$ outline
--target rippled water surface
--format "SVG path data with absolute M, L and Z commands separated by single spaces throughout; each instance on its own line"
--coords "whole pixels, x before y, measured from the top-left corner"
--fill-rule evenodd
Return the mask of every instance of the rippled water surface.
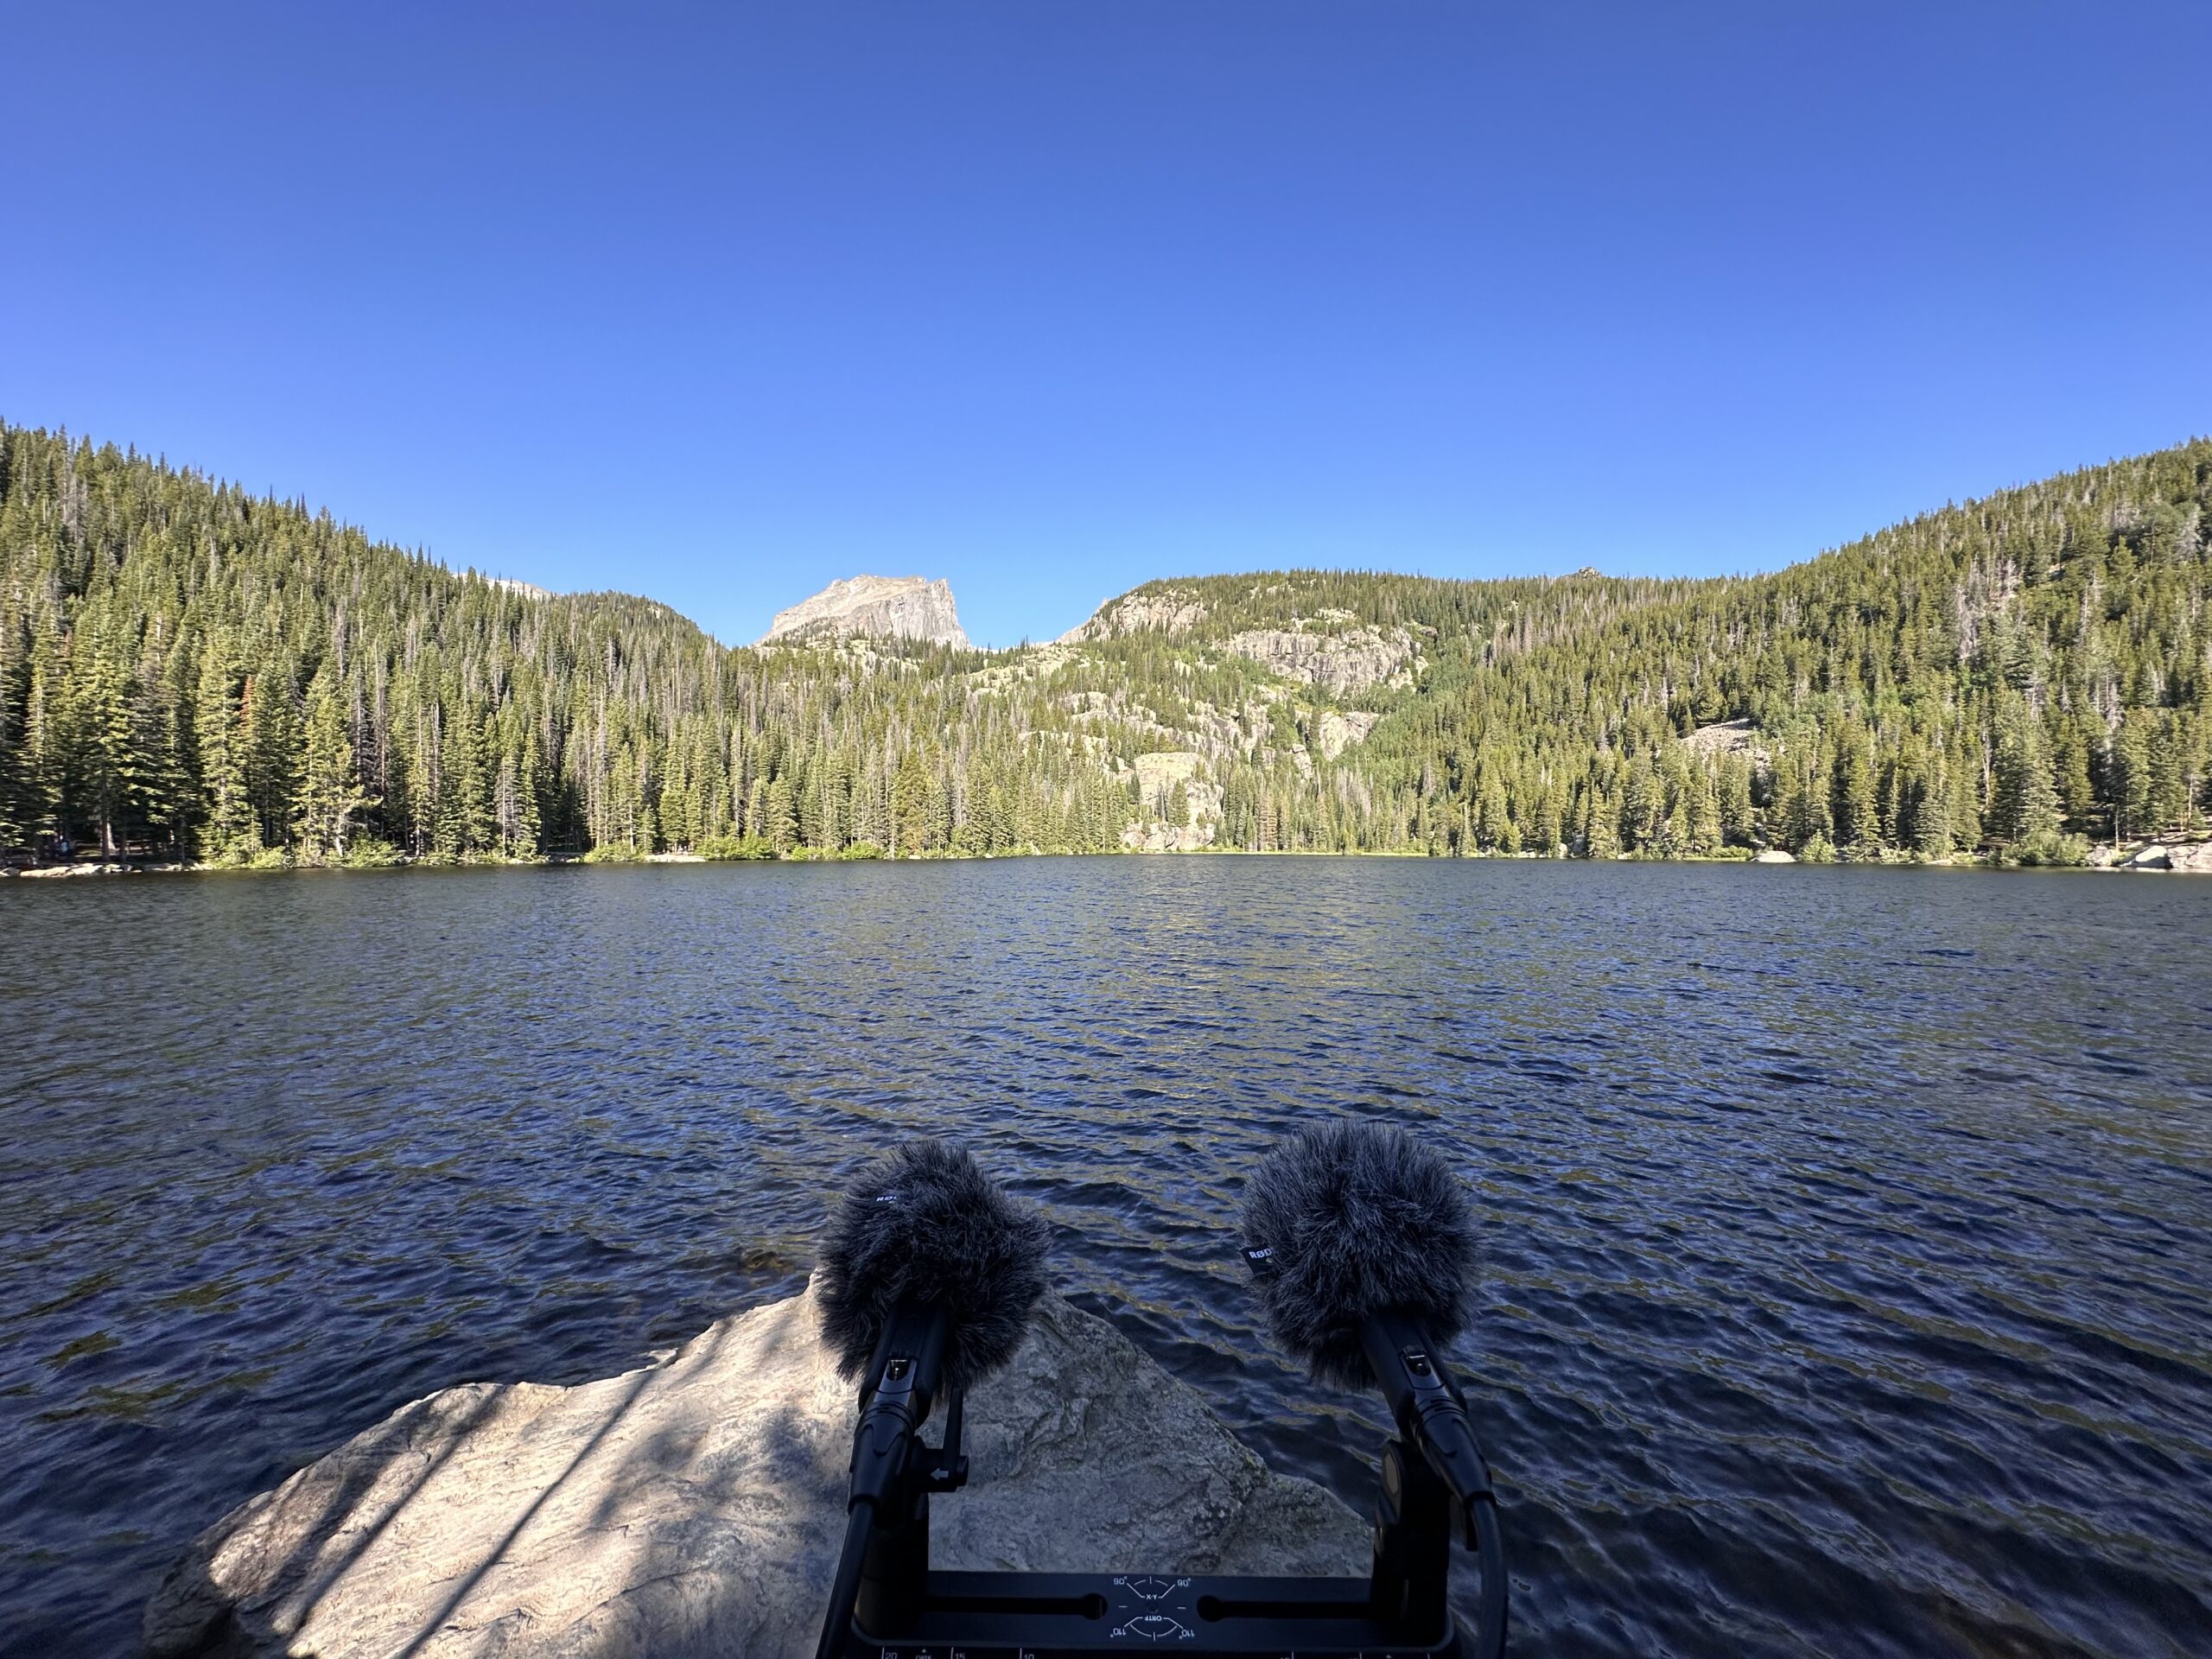
M 8 883 L 0 899 L 0 1643 L 10 1655 L 127 1652 L 144 1596 L 187 1538 L 240 1500 L 412 1397 L 465 1379 L 601 1376 L 801 1281 L 828 1199 L 867 1154 L 909 1130 L 955 1131 L 1057 1223 L 1059 1282 L 1201 1389 L 1263 1453 L 1368 1505 L 1379 1417 L 1292 1374 L 1256 1332 L 1231 1236 L 1243 1176 L 1292 1127 L 1335 1111 L 1402 1122 L 1448 1152 L 1486 1215 L 1486 1308 L 1461 1353 L 1510 1525 L 1520 1654 L 2212 1654 L 2212 880 L 1826 869 L 1293 860 L 1116 860 L 857 867 L 688 867 Z

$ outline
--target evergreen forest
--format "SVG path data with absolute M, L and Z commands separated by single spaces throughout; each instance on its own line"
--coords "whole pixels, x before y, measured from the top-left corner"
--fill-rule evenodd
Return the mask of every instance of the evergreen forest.
M 448 567 L 308 508 L 63 433 L 0 424 L 0 847 L 19 861 L 73 851 L 230 866 L 532 860 L 1103 852 L 1131 846 L 1600 857 L 1741 856 L 1770 848 L 1812 859 L 2083 862 L 2094 847 L 2200 830 L 2212 807 L 2211 442 L 2199 441 L 1943 508 L 1770 574 L 1692 582 L 1571 576 L 1463 582 L 1352 570 L 1201 577 L 1145 584 L 1061 641 L 995 652 L 881 639 L 730 648 L 651 601 L 613 593 L 555 595 Z

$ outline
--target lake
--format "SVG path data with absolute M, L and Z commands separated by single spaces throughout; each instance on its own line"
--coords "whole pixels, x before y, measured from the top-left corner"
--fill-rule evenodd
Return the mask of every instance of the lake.
M 828 1205 L 860 1160 L 905 1133 L 953 1133 L 1056 1224 L 1056 1282 L 1198 1389 L 1268 1459 L 1370 1508 L 1380 1413 L 1306 1381 L 1268 1347 L 1234 1249 L 1242 1178 L 1292 1128 L 1344 1111 L 1408 1125 L 1464 1171 L 1484 1221 L 1483 1308 L 1461 1365 L 1503 1497 L 1519 1654 L 2206 1654 L 2212 1631 L 2212 880 L 2072 874 L 1255 858 L 1125 858 L 870 866 L 682 866 L 9 882 L 0 896 L 0 1650 L 46 1656 L 129 1651 L 144 1597 L 187 1539 L 234 1504 L 410 1399 L 459 1381 L 605 1376 L 802 1282 Z

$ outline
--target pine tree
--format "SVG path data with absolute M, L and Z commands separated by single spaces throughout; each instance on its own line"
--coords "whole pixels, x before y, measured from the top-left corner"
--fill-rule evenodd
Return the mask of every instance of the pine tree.
M 77 695 L 72 719 L 81 804 L 97 830 L 99 845 L 104 855 L 112 856 L 121 850 L 117 830 L 126 811 L 133 776 L 140 772 L 125 671 L 104 639 L 94 638 L 85 641 L 86 664 L 76 677 Z
M 766 817 L 765 835 L 778 855 L 787 853 L 801 843 L 792 785 L 787 776 L 779 772 L 767 785 L 766 793 Z
M 1719 782 L 1719 824 L 1724 844 L 1745 847 L 1755 845 L 1756 816 L 1752 798 L 1752 769 L 1749 756 L 1731 753 L 1722 761 Z
M 1686 781 L 1686 850 L 1694 855 L 1708 855 L 1718 849 L 1722 841 L 1719 794 L 1713 774 L 1700 766 Z
M 259 823 L 248 793 L 246 753 L 250 740 L 244 715 L 245 671 L 226 633 L 209 638 L 203 652 L 195 702 L 194 726 L 203 798 L 200 855 L 216 863 L 245 861 L 263 849 Z
M 1835 843 L 1855 857 L 1865 858 L 1878 855 L 1882 843 L 1872 742 L 1863 729 L 1847 730 L 1837 753 L 1834 773 L 1833 814 Z
M 543 787 L 543 766 L 534 731 L 525 731 L 514 770 L 510 809 L 502 823 L 505 855 L 524 861 L 537 857 L 541 848 L 543 821 L 540 798 Z
M 2000 706 L 1986 832 L 2000 843 L 2015 844 L 2056 830 L 2059 819 L 2058 797 L 2044 751 L 2040 725 L 2023 699 L 2012 698 Z
M 2178 721 L 2172 715 L 2160 712 L 2146 723 L 2147 819 L 2159 831 L 2177 827 L 2184 821 L 2191 804 L 2190 792 L 2186 785 L 2182 758 L 2183 742 Z
M 2051 756 L 2051 766 L 2060 810 L 2069 823 L 2080 828 L 2096 828 L 2099 816 L 2098 804 L 2089 767 L 2095 741 L 2082 721 L 2068 718 L 2060 722 Z
M 300 728 L 289 672 L 277 664 L 267 664 L 246 676 L 244 689 L 245 791 L 255 817 L 257 836 L 264 846 L 283 847 L 289 841 L 291 810 L 296 791 L 300 751 Z
M 893 850 L 900 856 L 919 854 L 928 847 L 931 830 L 931 805 L 928 777 L 918 752 L 909 747 L 902 755 L 893 784 L 892 795 Z
M 0 620 L 0 849 L 26 846 L 35 838 L 35 814 L 31 806 L 30 766 L 27 748 L 30 685 L 29 632 L 20 619 Z
M 319 676 L 309 690 L 308 707 L 292 809 L 292 821 L 301 856 L 311 863 L 344 859 L 355 817 L 369 802 L 360 787 L 343 709 L 327 677 Z
M 453 790 L 458 822 L 458 849 L 464 855 L 479 856 L 499 850 L 500 823 L 497 807 L 499 761 L 493 710 L 471 708 L 464 702 L 456 717 L 461 741 L 456 746 L 456 766 Z

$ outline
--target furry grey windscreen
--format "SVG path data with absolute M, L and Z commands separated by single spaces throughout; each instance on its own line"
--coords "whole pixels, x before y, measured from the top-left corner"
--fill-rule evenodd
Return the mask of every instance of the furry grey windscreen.
M 1442 1158 L 1399 1128 L 1344 1120 L 1303 1133 L 1277 1150 L 1250 1179 L 1244 1201 L 1242 1230 L 1247 1248 L 1271 1249 L 1269 1274 L 1255 1281 L 1274 1338 L 1323 1380 L 1356 1389 L 1375 1380 L 1362 1349 L 1361 1325 L 1370 1315 L 1395 1308 L 1414 1315 L 1440 1345 L 1447 1345 L 1465 1326 L 1475 1270 L 1474 1224 L 1461 1185 Z
M 1046 1287 L 1044 1260 L 1050 1229 L 1035 1210 L 1014 1200 L 984 1174 L 967 1152 L 930 1139 L 905 1142 L 864 1172 L 836 1211 L 823 1247 L 817 1285 L 823 1340 L 836 1356 L 840 1375 L 854 1378 L 868 1362 L 887 1318 L 904 1298 L 944 1305 L 950 1316 L 944 1380 L 947 1387 L 965 1387 L 1007 1363 L 1020 1346 L 1032 1307 Z

